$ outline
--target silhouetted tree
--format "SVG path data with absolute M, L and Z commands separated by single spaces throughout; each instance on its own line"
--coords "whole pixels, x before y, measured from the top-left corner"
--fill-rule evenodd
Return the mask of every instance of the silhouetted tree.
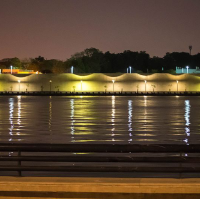
M 70 72 L 71 66 L 74 66 L 74 73 L 115 73 L 117 72 L 126 73 L 129 66 L 131 66 L 133 72 L 141 73 L 145 73 L 166 72 L 174 74 L 177 65 L 177 67 L 185 68 L 188 64 L 189 68 L 200 67 L 200 53 L 195 55 L 191 55 L 185 52 L 177 52 L 167 53 L 163 58 L 157 57 L 151 57 L 145 51 L 135 52 L 127 50 L 121 53 L 110 53 L 109 51 L 104 53 L 98 49 L 94 48 L 88 48 L 83 51 L 76 53 L 64 62 L 59 60 L 53 59 L 48 60 L 41 56 L 35 57 L 37 58 L 25 59 L 20 61 L 17 57 L 0 60 L 0 69 L 8 68 L 12 65 L 13 67 L 18 68 L 27 69 L 37 71 L 44 73 L 63 73 L 67 71 Z

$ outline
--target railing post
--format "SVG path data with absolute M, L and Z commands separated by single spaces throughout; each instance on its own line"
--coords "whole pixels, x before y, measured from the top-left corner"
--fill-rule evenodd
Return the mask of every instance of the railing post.
M 180 160 L 181 158 L 179 165 L 180 168 L 182 168 L 182 161 L 181 163 L 183 153 L 181 151 L 180 153 Z M 182 176 L 182 172 L 179 173 L 179 177 L 181 180 Z
M 21 157 L 21 151 L 18 151 L 18 157 Z M 21 167 L 21 160 L 18 161 L 18 166 Z M 22 174 L 21 176 L 21 170 L 20 171 L 19 169 L 18 174 L 21 178 Z

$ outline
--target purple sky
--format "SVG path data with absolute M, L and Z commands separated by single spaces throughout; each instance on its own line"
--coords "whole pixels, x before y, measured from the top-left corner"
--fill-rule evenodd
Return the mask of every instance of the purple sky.
M 113 53 L 123 52 L 124 50 L 141 51 L 145 51 L 152 56 L 164 56 L 166 52 L 171 52 L 175 51 L 182 52 L 189 52 L 188 46 L 193 45 L 192 55 L 200 52 L 200 0 L 0 0 L 0 58 L 19 57 L 20 59 L 34 57 L 41 55 L 48 59 L 52 58 L 65 60 L 75 53 L 91 47 L 98 48 L 104 52 L 109 51 Z

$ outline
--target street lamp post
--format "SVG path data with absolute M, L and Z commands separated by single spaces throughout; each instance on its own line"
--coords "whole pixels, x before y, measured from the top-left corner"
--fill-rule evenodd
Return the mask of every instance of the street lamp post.
M 115 80 L 112 80 L 113 84 L 113 93 L 114 91 L 114 86 Z
M 146 85 L 147 81 L 145 79 L 144 83 L 145 81 L 145 93 L 146 91 Z
M 131 74 L 131 66 L 129 66 L 130 72 Z
M 186 66 L 187 72 L 188 75 L 188 70 L 189 66 Z
M 19 86 L 19 93 L 20 91 L 20 82 L 22 81 L 18 80 Z
M 177 93 L 178 91 L 178 80 L 176 81 L 177 83 Z
M 49 81 L 50 85 L 50 93 L 51 91 L 51 86 L 52 80 Z
M 11 74 L 12 74 L 12 70 L 13 66 L 12 65 L 10 66 L 11 70 Z
M 74 68 L 75 67 L 71 66 L 71 71 L 72 75 L 74 72 Z

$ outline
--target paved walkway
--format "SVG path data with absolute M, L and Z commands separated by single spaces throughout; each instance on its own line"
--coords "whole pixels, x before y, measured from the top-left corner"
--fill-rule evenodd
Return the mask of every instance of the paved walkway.
M 158 178 L 97 178 L 61 177 L 0 177 L 0 198 L 10 198 L 14 199 L 23 198 L 38 198 L 36 199 L 43 198 L 83 198 L 116 198 L 114 199 L 123 198 L 128 198 L 141 199 L 146 198 L 151 199 L 151 198 L 155 199 L 159 198 L 164 199 L 168 198 L 173 199 L 182 199 L 186 198 L 190 199 L 194 199 L 200 198 L 200 178 L 182 179 Z

